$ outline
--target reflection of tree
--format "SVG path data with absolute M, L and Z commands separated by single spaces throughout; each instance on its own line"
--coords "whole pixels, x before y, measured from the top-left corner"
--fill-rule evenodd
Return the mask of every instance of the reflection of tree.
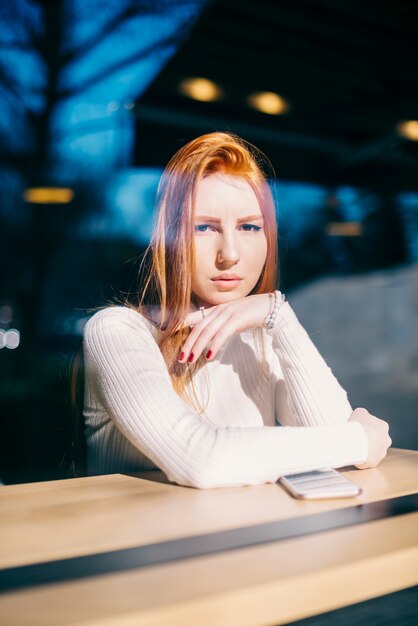
M 51 308 L 57 312 L 65 294 L 79 282 L 84 285 L 70 308 L 95 306 L 115 293 L 127 277 L 120 265 L 133 254 L 124 241 L 115 251 L 109 242 L 77 248 L 76 242 L 72 253 L 80 260 L 72 265 L 72 256 L 67 254 L 68 272 L 72 280 L 66 280 L 66 273 L 50 266 L 63 257 L 79 221 L 99 206 L 100 192 L 104 180 L 103 163 L 109 169 L 121 166 L 112 149 L 102 150 L 92 157 L 84 156 L 79 172 L 65 165 L 70 143 L 83 137 L 88 141 L 107 131 L 119 131 L 108 114 L 72 119 L 77 104 L 97 105 L 106 111 L 106 105 L 117 97 L 136 101 L 158 70 L 184 39 L 206 0 L 83 0 L 16 0 L 0 4 L 0 101 L 2 108 L 0 119 L 0 226 L 2 234 L 8 232 L 7 245 L 2 245 L 0 287 L 2 294 L 15 309 L 22 340 L 21 347 L 0 361 L 0 402 L 3 410 L 0 437 L 0 476 L 9 482 L 61 477 L 58 466 L 67 442 L 65 422 L 69 409 L 64 400 L 68 395 L 67 365 L 62 350 L 67 344 L 61 342 L 59 353 L 41 349 L 39 316 L 47 289 Z M 30 205 L 22 203 L 21 192 L 27 187 L 59 184 L 62 180 L 71 182 L 76 198 L 70 205 Z M 93 260 L 98 272 L 109 273 L 114 291 L 100 291 L 100 276 L 83 275 L 82 253 Z M 164 17 L 164 27 L 161 31 L 142 21 L 152 17 Z M 152 58 L 154 70 L 142 78 L 142 62 Z M 54 290 L 46 279 L 52 276 L 61 284 Z M 133 84 L 119 80 L 124 73 Z M 100 302 L 92 302 L 95 294 L 103 297 Z M 73 147 L 72 162 L 78 152 Z
M 82 16 L 75 14 L 75 4 L 65 0 L 46 2 L 42 0 L 21 1 L 7 4 L 3 9 L 3 19 L 9 31 L 14 33 L 13 37 L 0 43 L 2 54 L 0 61 L 0 98 L 7 105 L 12 105 L 18 113 L 21 137 L 15 138 L 16 127 L 11 134 L 6 132 L 3 143 L 2 162 L 21 171 L 27 183 L 39 183 L 44 177 L 48 178 L 52 145 L 54 141 L 73 131 L 69 125 L 62 128 L 54 128 L 54 117 L 58 106 L 83 94 L 87 94 L 94 87 L 110 78 L 108 96 L 112 97 L 112 79 L 123 67 L 129 67 L 165 49 L 177 46 L 185 38 L 191 23 L 186 21 L 180 29 L 164 38 L 158 38 L 144 47 L 139 36 L 137 47 L 127 46 L 127 55 L 114 61 L 110 52 L 107 62 L 98 66 L 96 71 L 92 63 L 87 75 L 75 84 L 68 85 L 65 78 L 69 71 L 74 72 L 74 67 L 80 64 L 109 38 L 119 31 L 123 33 L 128 23 L 143 18 L 168 13 L 170 5 L 195 7 L 195 11 L 200 2 L 181 2 L 134 0 L 116 3 L 104 2 L 85 2 Z M 98 12 L 109 15 L 107 19 L 101 18 L 102 26 L 89 37 L 79 42 L 74 40 L 74 22 L 82 17 L 83 22 L 93 22 Z M 27 74 L 16 74 L 12 59 L 33 67 L 33 61 L 41 74 L 38 80 Z M 91 132 L 88 121 L 86 131 Z
M 0 39 L 0 101 L 3 106 L 3 122 L 0 126 L 1 155 L 0 167 L 17 172 L 23 188 L 54 183 L 51 174 L 56 156 L 56 146 L 74 133 L 82 134 L 100 131 L 109 123 L 106 119 L 86 121 L 76 127 L 62 117 L 62 111 L 81 97 L 87 102 L 98 98 L 97 93 L 107 93 L 104 103 L 113 98 L 112 84 L 123 68 L 138 72 L 138 63 L 155 55 L 172 52 L 185 37 L 205 0 L 156 0 L 122 0 L 114 4 L 108 0 L 75 3 L 70 0 L 18 0 L 2 4 L 2 21 L 5 34 Z M 37 333 L 37 314 L 46 272 L 51 258 L 76 217 L 74 204 L 69 207 L 33 205 L 24 264 L 30 271 L 30 278 L 25 285 L 19 285 L 24 295 L 20 308 L 26 319 L 21 320 L 27 340 L 35 340 Z M 164 15 L 169 19 L 172 14 L 178 22 L 180 12 L 185 13 L 179 26 L 151 39 L 146 44 L 141 36 L 141 20 Z M 84 213 L 95 207 L 88 203 L 82 204 L 78 197 L 78 209 Z M 61 220 L 60 237 L 56 237 L 57 219 Z M 22 240 L 22 233 L 16 230 L 14 234 Z M 104 51 L 106 42 L 110 42 L 108 53 Z M 6 292 L 14 289 L 10 285 L 5 285 Z M 96 64 L 88 59 L 102 59 Z M 3 123 L 8 112 L 10 121 Z M 132 98 L 138 97 L 139 93 L 131 93 Z M 93 96 L 95 88 L 102 89 Z M 78 70 L 80 78 L 75 81 Z

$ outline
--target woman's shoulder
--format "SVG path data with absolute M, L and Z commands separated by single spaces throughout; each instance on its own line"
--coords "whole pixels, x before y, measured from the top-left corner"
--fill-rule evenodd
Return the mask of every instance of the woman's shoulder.
M 154 338 L 157 330 L 152 322 L 148 319 L 139 311 L 132 307 L 120 305 L 111 305 L 100 309 L 93 313 L 86 323 L 83 332 L 84 336 L 97 332 L 103 331 L 107 329 L 116 329 L 121 332 L 125 329 L 146 329 L 151 333 Z

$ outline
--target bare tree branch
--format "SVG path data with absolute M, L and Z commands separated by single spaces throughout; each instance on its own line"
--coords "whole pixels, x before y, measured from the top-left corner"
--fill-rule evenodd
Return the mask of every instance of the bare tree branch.
M 34 42 L 11 41 L 7 41 L 3 42 L 0 41 L 0 49 L 5 51 L 10 50 L 15 50 L 32 51 L 35 47 Z
M 117 29 L 121 25 L 128 20 L 141 14 L 142 13 L 130 5 L 117 15 L 116 15 L 107 23 L 103 29 L 95 34 L 96 35 L 78 47 L 68 52 L 61 55 L 61 61 L 62 67 L 68 64 L 78 60 L 83 56 L 90 51 L 104 39 Z
M 0 81 L 2 88 L 3 86 L 4 91 L 8 90 L 10 94 L 15 96 L 16 100 L 17 99 L 24 105 L 25 109 L 28 109 L 27 103 L 24 101 L 23 97 L 18 88 L 15 81 L 12 78 L 10 74 L 4 66 L 0 65 Z
M 175 44 L 179 44 L 188 32 L 188 28 L 183 28 L 182 32 L 168 36 L 165 40 L 153 42 L 149 47 L 134 54 L 110 66 L 103 72 L 94 76 L 73 88 L 59 91 L 57 94 L 57 99 L 64 99 L 78 94 L 101 82 L 115 72 L 131 64 L 143 59 L 152 54 L 157 50 L 161 50 Z
M 91 38 L 83 44 L 76 48 L 62 55 L 61 60 L 63 67 L 68 64 L 79 60 L 96 46 L 107 37 L 117 30 L 123 23 L 140 16 L 161 15 L 161 9 L 160 3 L 154 0 L 148 1 L 141 0 L 138 2 L 129 4 L 126 8 L 109 20 L 109 21 L 102 30 L 98 32 Z M 200 3 L 205 4 L 207 0 L 192 0 L 184 2 L 183 6 L 193 8 Z
M 25 175 L 29 167 L 31 160 L 30 155 L 26 154 L 27 153 L 22 154 L 4 146 L 4 142 L 2 142 L 2 149 L 0 153 L 0 167 L 9 168 L 13 168 Z
M 84 137 L 90 134 L 96 134 L 102 132 L 114 131 L 115 127 L 114 123 L 110 117 L 104 117 L 102 118 L 80 122 L 74 127 L 68 127 L 60 129 L 56 129 L 51 135 L 51 141 L 56 142 L 62 141 L 73 136 L 78 138 L 83 136 Z M 122 114 L 128 114 L 125 110 Z
M 37 42 L 39 42 L 39 34 L 34 29 L 32 24 L 29 19 L 28 15 L 22 12 L 21 4 L 17 2 L 11 2 L 1 5 L 2 11 L 1 19 L 5 20 L 7 24 L 8 34 L 14 36 L 8 41 L 1 41 L 1 49 L 25 49 L 29 50 L 37 47 Z M 26 40 L 22 39 L 21 34 L 17 27 L 18 23 L 22 25 L 24 30 L 28 36 Z M 32 3 L 39 7 L 43 5 L 36 0 L 32 0 Z M 14 46 L 9 48 L 9 44 Z M 26 0 L 29 5 L 30 3 Z

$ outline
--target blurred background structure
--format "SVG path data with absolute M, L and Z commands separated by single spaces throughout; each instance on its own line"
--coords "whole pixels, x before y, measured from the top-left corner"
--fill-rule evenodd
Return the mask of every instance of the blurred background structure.
M 233 131 L 260 147 L 272 159 L 277 179 L 271 182 L 277 198 L 280 245 L 280 285 L 321 352 L 346 389 L 353 406 L 363 406 L 389 422 L 394 446 L 417 449 L 418 363 L 418 68 L 417 42 L 418 6 L 413 0 L 352 2 L 348 0 L 216 1 L 194 0 L 5 0 L 0 9 L 0 220 L 1 244 L 0 302 L 0 478 L 6 483 L 68 477 L 68 451 L 72 436 L 73 419 L 69 398 L 70 360 L 80 346 L 83 326 L 92 309 L 121 294 L 135 298 L 139 263 L 152 231 L 154 195 L 162 169 L 174 152 L 193 137 L 217 130 Z

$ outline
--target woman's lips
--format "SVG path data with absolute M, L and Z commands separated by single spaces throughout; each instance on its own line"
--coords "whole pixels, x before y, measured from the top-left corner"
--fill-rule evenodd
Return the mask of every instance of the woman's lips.
M 241 283 L 242 279 L 212 279 L 212 282 L 215 284 L 219 287 L 226 289 L 232 289 L 236 287 Z

